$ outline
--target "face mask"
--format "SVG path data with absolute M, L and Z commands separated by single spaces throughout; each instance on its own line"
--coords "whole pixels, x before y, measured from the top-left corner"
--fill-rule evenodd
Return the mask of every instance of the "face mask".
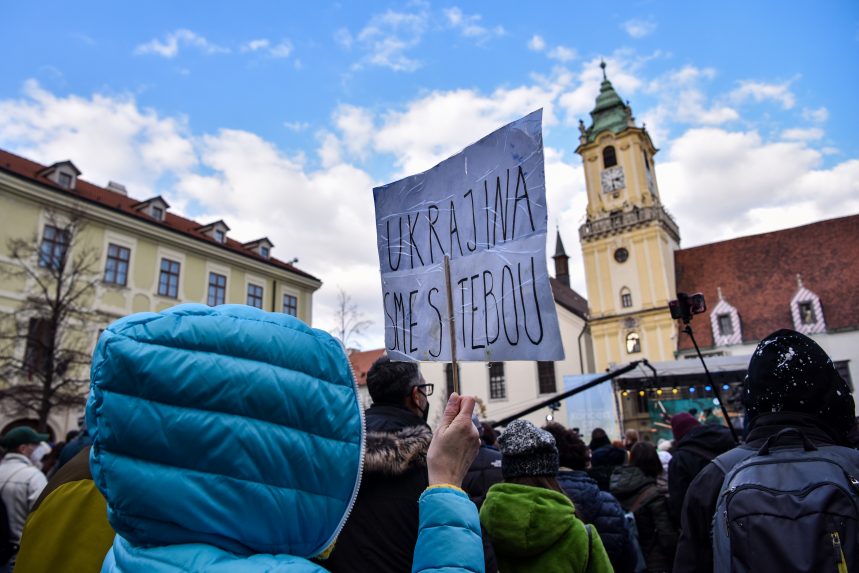
M 42 468 L 42 460 L 47 453 L 51 452 L 51 448 L 46 442 L 41 442 L 32 452 L 29 457 L 29 458 L 37 468 Z
M 430 406 L 428 400 L 427 401 L 426 406 L 423 408 L 418 407 L 421 411 L 423 421 L 426 423 L 428 419 L 428 417 Z

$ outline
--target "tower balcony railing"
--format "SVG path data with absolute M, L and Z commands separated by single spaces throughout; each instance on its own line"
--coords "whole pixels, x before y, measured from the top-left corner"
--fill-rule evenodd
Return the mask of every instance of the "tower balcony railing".
M 636 207 L 630 210 L 616 212 L 584 223 L 579 229 L 580 239 L 584 241 L 593 240 L 618 233 L 654 222 L 660 223 L 679 244 L 680 239 L 679 228 L 670 214 L 660 205 L 644 207 Z

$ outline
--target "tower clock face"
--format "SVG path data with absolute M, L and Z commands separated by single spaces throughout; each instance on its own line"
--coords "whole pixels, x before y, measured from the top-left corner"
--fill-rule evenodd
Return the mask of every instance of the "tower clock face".
M 614 166 L 602 171 L 601 176 L 601 184 L 603 192 L 607 193 L 620 190 L 625 188 L 625 179 L 622 166 Z

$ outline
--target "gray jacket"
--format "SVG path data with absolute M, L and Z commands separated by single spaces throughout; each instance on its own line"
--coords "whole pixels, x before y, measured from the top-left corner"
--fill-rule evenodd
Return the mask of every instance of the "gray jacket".
M 7 510 L 11 537 L 11 541 L 18 543 L 31 507 L 39 496 L 47 481 L 45 476 L 26 456 L 16 453 L 9 453 L 4 456 L 0 465 L 0 494 Z

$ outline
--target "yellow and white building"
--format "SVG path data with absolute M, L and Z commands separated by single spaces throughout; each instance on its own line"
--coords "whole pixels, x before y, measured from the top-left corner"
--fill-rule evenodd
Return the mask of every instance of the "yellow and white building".
M 224 221 L 199 223 L 172 212 L 168 203 L 160 196 L 141 200 L 130 197 L 123 185 L 112 182 L 102 187 L 80 179 L 81 172 L 72 162 L 66 161 L 44 166 L 0 149 L 0 266 L 16 265 L 8 248 L 9 240 L 14 238 L 38 241 L 42 247 L 64 248 L 51 226 L 51 219 L 75 212 L 82 214 L 86 225 L 72 247 L 88 248 L 97 255 L 96 271 L 100 277 L 92 302 L 93 308 L 104 320 L 83 334 L 95 344 L 99 331 L 113 320 L 137 312 L 162 310 L 180 303 L 193 302 L 214 305 L 228 303 L 248 304 L 265 310 L 293 314 L 308 324 L 312 323 L 312 295 L 322 284 L 320 280 L 296 267 L 273 256 L 273 244 L 265 237 L 243 243 L 229 237 L 229 228 Z M 32 285 L 0 272 L 0 316 L 17 311 Z M 49 422 L 50 428 L 58 438 L 77 426 L 78 411 L 54 412 Z M 0 428 L 16 421 L 0 413 Z M 0 380 L 1 385 L 15 384 L 15 380 Z

